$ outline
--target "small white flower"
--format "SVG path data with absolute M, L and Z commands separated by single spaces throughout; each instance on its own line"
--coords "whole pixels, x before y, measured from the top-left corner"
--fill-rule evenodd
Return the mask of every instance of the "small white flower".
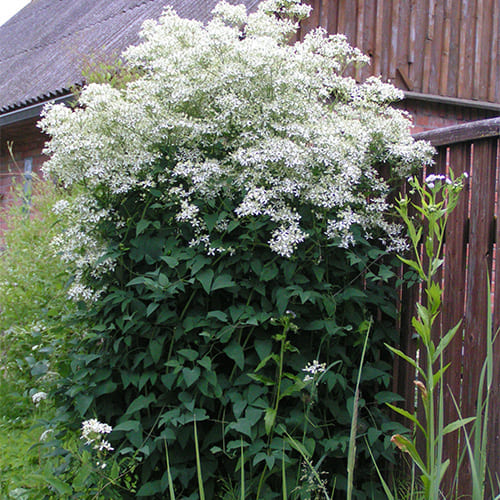
M 316 360 L 314 360 L 313 363 L 308 363 L 305 368 L 302 369 L 302 371 L 306 372 L 314 376 L 314 375 L 324 372 L 326 369 L 326 364 L 324 363 L 320 363 Z
M 96 450 L 101 451 L 105 450 L 108 451 L 113 451 L 114 449 L 111 445 L 107 440 L 101 440 L 100 442 L 94 445 L 94 449 L 98 449 Z
M 38 406 L 41 401 L 46 399 L 47 397 L 47 393 L 43 391 L 40 391 L 32 395 L 32 400 L 36 407 L 37 406 Z

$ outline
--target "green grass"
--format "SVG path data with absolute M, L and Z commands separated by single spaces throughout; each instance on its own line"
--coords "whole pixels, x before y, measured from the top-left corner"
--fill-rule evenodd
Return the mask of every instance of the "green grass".
M 38 468 L 38 460 L 36 452 L 30 450 L 31 446 L 38 441 L 42 430 L 33 426 L 35 420 L 40 413 L 39 409 L 35 410 L 30 397 L 19 392 L 18 384 L 0 375 L 0 498 L 5 499 L 13 498 L 26 499 L 31 498 L 27 492 L 22 493 L 29 486 L 26 478 Z

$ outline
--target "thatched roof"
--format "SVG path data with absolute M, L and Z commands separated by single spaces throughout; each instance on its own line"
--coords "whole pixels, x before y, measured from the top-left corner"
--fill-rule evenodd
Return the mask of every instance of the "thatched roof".
M 82 82 L 82 68 L 85 64 L 90 65 L 100 60 L 108 62 L 120 54 L 126 47 L 139 41 L 138 34 L 142 24 L 147 19 L 158 18 L 166 6 L 171 5 L 180 16 L 207 22 L 218 0 L 33 0 L 0 28 L 0 115 L 21 108 L 67 94 L 72 86 Z M 230 0 L 230 3 L 243 3 L 252 11 L 260 0 Z

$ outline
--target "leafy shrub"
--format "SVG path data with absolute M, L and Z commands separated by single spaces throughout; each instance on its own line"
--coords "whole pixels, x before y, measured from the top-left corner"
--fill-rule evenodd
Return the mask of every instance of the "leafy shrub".
M 295 496 L 307 497 L 300 470 L 301 456 L 306 456 L 328 473 L 327 482 L 345 491 L 345 461 L 356 377 L 367 321 L 376 318 L 363 372 L 358 435 L 365 435 L 376 456 L 389 458 L 387 433 L 393 428 L 377 405 L 395 397 L 387 392 L 392 367 L 382 352 L 382 342 L 394 340 L 394 296 L 388 281 L 394 274 L 386 259 L 387 251 L 405 245 L 388 213 L 390 185 L 378 173 L 382 167 L 395 180 L 429 159 L 430 147 L 411 141 L 408 118 L 388 105 L 400 93 L 375 78 L 361 85 L 341 75 L 348 65 L 367 61 L 340 36 L 328 36 L 319 29 L 292 46 L 287 42 L 310 8 L 292 0 L 262 2 L 257 12 L 248 16 L 243 8 L 220 3 L 209 25 L 180 19 L 169 9 L 159 21 L 144 24 L 144 42 L 125 54 L 137 78 L 124 88 L 93 84 L 82 91 L 79 108 L 49 107 L 41 127 L 52 135 L 46 172 L 67 185 L 84 186 L 83 194 L 71 203 L 59 203 L 55 209 L 71 220 L 67 232 L 55 241 L 63 257 L 77 269 L 70 296 L 87 304 L 91 328 L 71 357 L 71 372 L 59 395 L 68 420 L 74 424 L 93 415 L 115 427 L 110 437 L 118 455 L 137 459 L 138 497 L 163 498 L 167 488 L 166 447 L 170 457 L 172 477 L 182 498 L 196 498 L 194 421 L 197 425 L 207 495 L 232 499 L 238 492 L 238 463 L 243 448 L 247 492 L 253 498 L 275 498 L 282 487 L 282 470 Z M 358 474 L 358 498 L 377 495 L 369 474 Z M 365 471 L 366 445 L 360 440 L 358 464 Z M 311 374 L 302 370 L 324 364 L 325 372 Z
M 308 243 L 298 247 L 292 260 L 277 257 L 265 242 L 266 233 L 276 225 L 263 217 L 239 220 L 234 216 L 222 240 L 236 252 L 207 257 L 188 245 L 194 233 L 189 225 L 175 223 L 175 205 L 159 203 L 153 194 L 134 234 L 124 227 L 107 237 L 122 249 L 113 283 L 93 311 L 95 327 L 74 362 L 69 392 L 82 419 L 89 411 L 114 424 L 114 439 L 127 449 L 136 450 L 141 461 L 140 493 L 146 496 L 165 491 L 167 478 L 164 460 L 166 443 L 171 455 L 172 477 L 177 480 L 182 496 L 193 490 L 195 478 L 193 421 L 198 423 L 206 491 L 213 497 L 219 478 L 233 484 L 238 481 L 237 462 L 243 444 L 248 476 L 247 491 L 257 492 L 260 475 L 264 473 L 265 487 L 260 497 L 268 498 L 281 487 L 281 460 L 286 461 L 290 484 L 295 484 L 301 456 L 291 444 L 288 434 L 303 445 L 309 456 L 322 461 L 321 469 L 329 472 L 329 482 L 336 476 L 337 488 L 343 490 L 355 379 L 362 346 L 365 320 L 384 311 L 371 335 L 369 359 L 363 371 L 360 434 L 367 437 L 376 456 L 390 457 L 388 439 L 377 439 L 393 429 L 377 403 L 386 401 L 391 371 L 390 360 L 383 358 L 383 341 L 394 339 L 394 291 L 387 281 L 394 274 L 380 257 L 386 253 L 357 235 L 357 245 L 348 251 L 326 242 L 320 226 L 310 232 Z M 208 226 L 230 212 L 234 205 L 223 199 L 218 205 L 199 204 Z M 322 375 L 320 385 L 304 381 L 306 366 L 315 360 L 332 367 Z M 137 197 L 132 194 L 123 199 L 123 210 L 138 203 Z M 359 482 L 368 489 L 369 476 Z M 361 441 L 361 454 L 367 454 Z

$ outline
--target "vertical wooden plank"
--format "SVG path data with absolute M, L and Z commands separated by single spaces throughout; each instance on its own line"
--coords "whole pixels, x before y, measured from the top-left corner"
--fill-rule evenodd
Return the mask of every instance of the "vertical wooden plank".
M 320 0 L 314 0 L 310 3 L 313 8 L 311 12 L 310 16 L 308 20 L 309 27 L 308 31 L 311 31 L 313 29 L 317 28 L 320 24 L 320 16 L 321 4 Z
M 338 2 L 338 11 L 337 28 L 337 32 L 340 33 L 344 34 L 346 31 L 346 12 L 347 4 L 346 0 L 337 0 Z
M 415 79 L 415 75 L 413 73 L 413 64 L 415 61 L 415 37 L 416 9 L 415 4 L 416 0 L 410 0 L 410 11 L 408 33 L 408 66 L 409 64 L 408 75 L 411 81 Z
M 480 95 L 480 90 L 482 78 L 481 79 L 482 53 L 482 43 L 484 34 L 483 31 L 483 23 L 484 5 L 483 0 L 476 0 L 476 6 L 474 18 L 475 24 L 474 62 L 473 64 L 474 68 L 474 75 L 472 87 L 472 99 L 479 99 Z
M 329 33 L 338 33 L 338 19 L 339 3 L 337 2 L 330 2 L 328 13 L 329 17 L 328 21 L 329 29 Z
M 459 31 L 460 35 L 459 40 L 459 70 L 457 76 L 458 81 L 457 84 L 457 97 L 465 97 L 465 83 L 464 79 L 466 60 L 466 47 L 468 23 L 467 15 L 469 0 L 462 0 L 461 3 Z
M 376 21 L 376 2 L 372 1 L 370 2 L 364 2 L 363 8 L 364 12 L 364 26 L 363 45 L 365 53 L 371 57 L 371 64 L 365 66 L 362 71 L 361 75 L 362 81 L 374 74 L 374 67 L 373 60 L 375 48 L 375 40 L 374 36 Z
M 363 51 L 364 49 L 363 45 L 364 31 L 364 4 L 365 4 L 364 0 L 357 0 L 357 12 L 356 35 L 356 47 Z M 358 83 L 361 79 L 361 68 L 357 66 L 355 74 L 355 78 Z
M 467 281 L 466 322 L 465 320 L 463 381 L 462 390 L 462 415 L 466 417 L 474 415 L 475 410 L 479 377 L 486 352 L 484 339 L 486 328 L 487 316 L 490 312 L 487 307 L 487 277 L 491 270 L 491 266 L 493 231 L 493 218 L 495 198 L 495 174 L 497 147 L 497 138 L 478 141 L 474 143 L 472 169 L 470 181 L 471 185 L 470 213 L 469 254 Z M 462 495 L 469 495 L 471 490 L 470 466 L 466 461 L 464 473 L 459 476 L 462 483 L 459 490 Z
M 459 322 L 464 320 L 465 306 L 467 251 L 467 239 L 469 187 L 468 181 L 461 194 L 457 206 L 448 219 L 446 234 L 443 305 L 442 314 L 442 331 L 444 335 Z M 455 397 L 456 401 L 460 401 L 463 357 L 463 327 L 461 327 L 444 353 L 444 364 L 451 363 L 443 378 L 444 388 L 445 423 L 453 422 L 457 417 L 451 393 Z M 456 498 L 456 491 L 452 492 L 459 450 L 458 445 L 457 434 L 453 433 L 446 436 L 444 441 L 445 457 L 450 459 L 450 465 L 443 481 L 443 488 L 446 498 Z M 471 147 L 470 143 L 459 143 L 450 147 L 449 156 L 449 165 L 456 177 L 465 172 L 470 173 Z
M 383 24 L 384 19 L 383 14 L 384 0 L 377 0 L 376 12 L 375 27 L 374 33 L 375 43 L 373 58 L 373 72 L 375 76 L 381 75 L 381 60 L 382 46 Z
M 493 346 L 493 372 L 492 389 L 490 393 L 490 413 L 488 427 L 488 439 L 487 462 L 493 477 L 500 477 L 500 374 L 500 342 L 497 340 Z M 500 221 L 500 201 L 498 197 L 500 190 L 500 169 L 497 157 L 496 194 L 496 247 L 494 281 L 492 288 L 494 287 L 493 306 L 494 306 L 493 317 L 493 333 L 497 331 L 500 326 Z M 489 491 L 489 498 L 493 497 Z
M 444 9 L 443 30 L 443 39 L 441 59 L 440 77 L 439 86 L 439 93 L 442 95 L 449 95 L 448 90 L 448 80 L 449 62 L 450 54 L 451 32 L 451 12 L 452 0 L 446 0 Z
M 392 0 L 391 11 L 391 38 L 389 50 L 389 73 L 388 75 L 390 79 L 395 79 L 396 77 L 398 46 L 399 15 L 400 1 L 398 0 Z
M 329 0 L 321 0 L 321 5 L 320 22 L 320 26 L 327 31 L 329 31 L 329 10 L 330 4 Z
M 500 2 L 495 0 L 493 3 L 492 28 L 492 32 L 489 55 L 489 63 L 488 88 L 487 99 L 492 102 L 496 102 L 496 81 L 498 80 L 497 69 L 497 57 L 499 56 L 498 45 L 499 39 L 500 7 Z
M 461 0 L 452 0 L 451 7 L 451 21 L 450 44 L 447 87 L 448 91 L 448 96 L 456 97 L 457 95 L 458 78 L 459 68 L 459 55 L 460 37 L 461 35 L 460 30 Z
M 435 0 L 428 0 L 428 4 L 427 27 L 425 40 L 424 45 L 423 65 L 422 86 L 422 92 L 426 93 L 429 92 L 429 89 L 431 66 L 432 49 L 434 34 L 435 4 Z

